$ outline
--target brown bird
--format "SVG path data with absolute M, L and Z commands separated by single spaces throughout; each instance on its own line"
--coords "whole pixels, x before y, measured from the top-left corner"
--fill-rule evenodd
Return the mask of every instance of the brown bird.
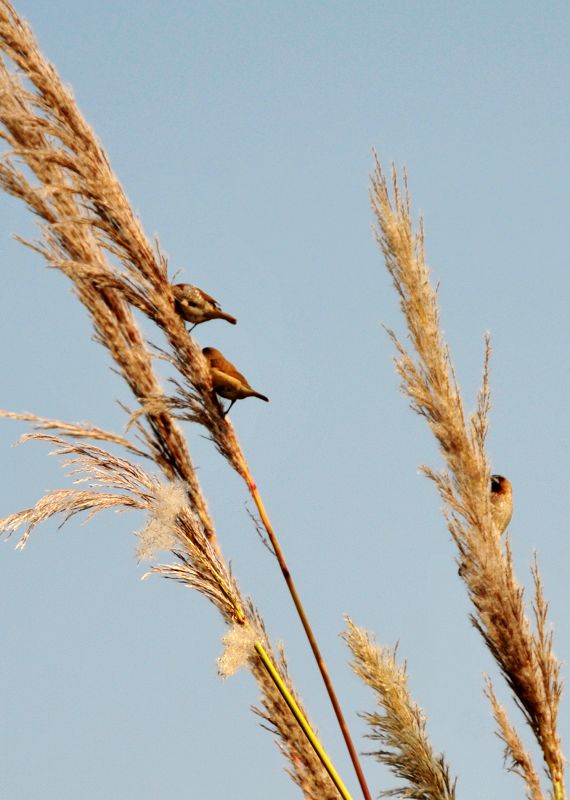
M 193 323 L 190 332 L 197 325 L 212 319 L 223 319 L 232 324 L 237 324 L 237 319 L 222 310 L 216 300 L 199 288 L 190 284 L 181 283 L 172 285 L 175 302 L 175 308 L 177 313 L 187 322 Z
M 491 476 L 491 511 L 493 522 L 500 535 L 505 531 L 511 521 L 513 510 L 512 486 L 509 480 L 501 475 L 495 474 Z
M 243 375 L 225 358 L 219 350 L 207 346 L 201 351 L 209 363 L 213 391 L 221 397 L 232 401 L 223 415 L 226 416 L 236 400 L 251 397 L 256 397 L 269 403 L 266 396 L 254 390 Z
M 492 522 L 500 537 L 509 525 L 513 513 L 512 486 L 509 480 L 502 475 L 492 474 L 490 481 L 490 498 Z M 459 576 L 463 577 L 466 572 L 466 561 L 461 561 L 458 571 Z

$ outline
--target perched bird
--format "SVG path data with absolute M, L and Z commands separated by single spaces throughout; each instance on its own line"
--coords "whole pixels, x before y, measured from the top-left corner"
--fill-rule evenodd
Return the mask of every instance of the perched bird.
M 502 475 L 495 474 L 491 476 L 491 510 L 493 522 L 497 529 L 500 535 L 505 531 L 511 520 L 513 511 L 512 488 L 510 481 Z
M 491 514 L 493 523 L 500 537 L 504 533 L 510 522 L 513 510 L 512 493 L 512 487 L 510 481 L 502 475 L 493 474 L 490 480 L 490 494 Z M 466 574 L 467 568 L 466 560 L 462 560 L 457 573 L 462 577 Z
M 224 413 L 225 417 L 236 400 L 251 397 L 256 397 L 269 403 L 267 397 L 253 389 L 245 378 L 222 354 L 218 349 L 207 347 L 201 351 L 209 363 L 213 391 L 221 397 L 232 401 Z
M 216 300 L 199 288 L 190 284 L 181 283 L 172 285 L 175 302 L 175 308 L 177 313 L 187 322 L 193 323 L 191 330 L 197 325 L 212 319 L 223 319 L 232 324 L 237 324 L 237 319 L 222 310 Z

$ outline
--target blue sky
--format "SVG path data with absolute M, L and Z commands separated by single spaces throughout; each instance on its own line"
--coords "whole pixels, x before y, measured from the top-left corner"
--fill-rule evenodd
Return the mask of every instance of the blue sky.
M 371 233 L 368 186 L 374 146 L 385 166 L 393 160 L 408 169 L 414 209 L 425 216 L 427 256 L 439 289 L 443 324 L 468 409 L 473 408 L 481 373 L 485 330 L 493 336 L 490 450 L 494 469 L 512 478 L 516 507 L 511 529 L 517 573 L 525 586 L 536 548 L 555 625 L 556 651 L 565 663 L 570 649 L 565 613 L 570 604 L 569 481 L 569 152 L 570 11 L 566 3 L 252 2 L 17 0 L 17 5 L 94 127 L 149 235 L 158 235 L 174 272 L 209 291 L 240 321 L 235 328 L 216 321 L 197 330 L 200 343 L 220 348 L 272 402 L 244 401 L 231 414 L 303 597 L 361 751 L 371 749 L 355 712 L 372 708 L 372 698 L 350 673 L 340 634 L 345 612 L 406 658 L 414 697 L 427 714 L 433 746 L 446 754 L 463 800 L 523 797 L 520 781 L 502 770 L 501 750 L 482 691 L 482 674 L 497 672 L 468 620 L 469 609 L 434 488 L 417 473 L 419 464 L 441 465 L 425 426 L 401 397 L 383 324 L 403 332 L 397 301 Z M 215 674 L 223 624 L 202 598 L 158 578 L 141 583 L 132 533 L 143 521 L 131 515 L 107 515 L 83 527 L 77 519 L 60 531 L 51 523 L 38 530 L 23 553 L 5 543 L 0 561 L 3 794 L 13 800 L 122 799 L 173 796 L 283 799 L 297 796 L 274 745 L 248 709 L 258 698 L 253 681 L 245 672 L 223 683 Z M 126 421 L 115 401 L 130 401 L 65 280 L 9 236 L 34 236 L 32 217 L 12 199 L 1 197 L 0 208 L 5 307 L 1 319 L 2 407 L 121 430 Z M 285 641 L 293 678 L 343 778 L 359 796 L 339 736 L 276 566 L 258 540 L 247 514 L 245 488 L 195 428 L 186 430 L 224 550 L 244 592 L 253 596 L 274 639 Z M 4 421 L 0 426 L 0 516 L 31 505 L 45 490 L 67 485 L 63 472 L 40 444 L 10 449 L 24 427 Z M 364 765 L 374 793 L 393 785 L 385 770 L 368 758 Z M 563 741 L 570 737 L 568 698 L 563 699 L 560 724 Z

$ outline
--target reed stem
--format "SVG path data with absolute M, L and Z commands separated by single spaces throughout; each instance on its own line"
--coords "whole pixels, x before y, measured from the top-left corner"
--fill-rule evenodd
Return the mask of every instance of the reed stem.
M 365 800 L 373 800 L 369 789 L 351 736 L 343 713 L 315 636 L 299 596 L 293 579 L 280 546 L 278 539 L 271 524 L 261 497 L 250 471 L 248 465 L 240 450 L 242 473 L 259 514 L 270 541 L 312 651 L 321 675 L 347 748 Z

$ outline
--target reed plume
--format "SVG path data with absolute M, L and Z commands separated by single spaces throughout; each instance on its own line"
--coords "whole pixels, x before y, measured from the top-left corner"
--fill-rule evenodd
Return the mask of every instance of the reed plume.
M 388 331 L 397 350 L 396 369 L 400 377 L 402 391 L 409 399 L 412 409 L 426 420 L 437 441 L 447 469 L 437 472 L 423 466 L 423 471 L 435 484 L 444 503 L 444 512 L 449 530 L 458 549 L 459 574 L 464 582 L 473 607 L 471 619 L 499 667 L 540 748 L 555 800 L 565 798 L 563 777 L 564 763 L 557 723 L 561 692 L 560 665 L 553 651 L 553 642 L 547 619 L 547 608 L 537 567 L 533 571 L 535 585 L 534 604 L 535 626 L 534 631 L 525 610 L 524 593 L 514 574 L 509 539 L 503 549 L 499 532 L 494 527 L 489 493 L 490 467 L 485 447 L 490 401 L 489 376 L 490 340 L 486 338 L 483 380 L 475 412 L 467 418 L 448 349 L 441 334 L 436 290 L 432 287 L 425 259 L 423 223 L 414 231 L 406 176 L 401 186 L 395 168 L 389 183 L 377 159 L 372 177 L 371 200 L 376 222 L 375 235 L 399 298 L 411 345 L 408 351 L 392 331 Z M 530 797 L 537 797 L 536 772 L 527 756 L 522 756 L 510 724 L 501 720 L 499 733 L 526 784 Z M 496 719 L 498 705 L 492 703 Z
M 308 797 L 338 798 L 338 792 L 284 702 L 282 697 L 260 662 L 256 648 L 260 646 L 281 669 L 283 680 L 299 705 L 283 656 L 275 658 L 261 618 L 251 602 L 242 597 L 234 577 L 191 511 L 185 484 L 179 479 L 168 481 L 153 476 L 136 464 L 105 449 L 81 440 L 94 438 L 117 445 L 116 436 L 86 425 L 77 426 L 53 420 L 34 419 L 33 415 L 9 415 L 18 418 L 26 417 L 41 429 L 21 436 L 21 441 L 38 440 L 53 446 L 52 453 L 63 459 L 63 465 L 74 478 L 74 484 L 88 484 L 88 488 L 57 489 L 40 498 L 35 506 L 0 519 L 0 530 L 9 534 L 25 526 L 18 548 L 24 547 L 33 529 L 54 515 L 63 515 L 64 523 L 78 513 L 87 512 L 89 518 L 104 510 L 141 510 L 147 514 L 146 524 L 138 534 L 139 542 L 138 553 L 140 558 L 151 558 L 168 549 L 176 559 L 174 563 L 154 566 L 151 571 L 198 591 L 216 607 L 225 622 L 244 644 L 239 665 L 249 668 L 260 687 L 265 719 L 278 739 L 281 750 L 290 763 L 288 773 Z M 44 428 L 50 428 L 59 433 L 43 433 Z M 222 672 L 227 675 L 230 671 L 226 667 Z
M 396 660 L 396 649 L 380 648 L 369 634 L 347 619 L 343 636 L 353 656 L 352 669 L 375 692 L 378 705 L 382 711 L 362 714 L 372 731 L 367 737 L 380 742 L 381 749 L 372 753 L 380 762 L 386 764 L 395 775 L 404 782 L 403 786 L 382 792 L 380 796 L 392 796 L 422 800 L 455 800 L 455 781 L 451 779 L 448 767 L 443 756 L 435 756 L 426 733 L 426 719 L 421 709 L 411 698 L 407 684 L 406 665 L 400 666 Z
M 225 417 L 212 388 L 208 363 L 189 334 L 177 310 L 165 257 L 152 247 L 132 209 L 104 151 L 55 71 L 38 49 L 30 28 L 21 21 L 9 2 L 0 0 L 0 43 L 3 51 L 32 83 L 34 92 L 26 91 L 16 76 L 1 65 L 3 137 L 11 149 L 0 169 L 0 183 L 7 192 L 23 200 L 42 220 L 42 242 L 32 245 L 52 267 L 58 268 L 74 281 L 77 294 L 92 316 L 97 340 L 108 348 L 137 400 L 133 420 L 145 416 L 147 445 L 169 478 L 177 476 L 187 483 L 193 507 L 209 539 L 215 536 L 207 506 L 197 484 L 193 464 L 174 418 L 203 424 L 220 453 L 245 481 L 263 522 L 333 706 L 365 799 L 371 799 L 354 745 L 315 638 L 260 495 L 231 423 Z M 129 307 L 137 307 L 161 329 L 170 348 L 162 353 L 179 375 L 171 381 L 174 391 L 167 396 L 153 374 L 149 355 Z M 13 159 L 20 159 L 39 182 L 33 186 Z
M 11 71 L 5 61 L 0 59 L 0 135 L 8 146 L 0 164 L 0 183 L 6 192 L 23 201 L 40 220 L 41 239 L 22 242 L 42 255 L 50 267 L 60 270 L 72 281 L 76 295 L 89 312 L 97 341 L 106 348 L 131 391 L 137 406 L 128 412 L 130 425 L 138 441 L 87 424 L 82 426 L 25 414 L 2 412 L 4 416 L 30 421 L 37 430 L 25 436 L 50 443 L 78 481 L 90 487 L 58 490 L 41 498 L 34 507 L 0 519 L 0 528 L 8 533 L 26 525 L 20 545 L 24 545 L 34 527 L 55 514 L 63 514 L 64 520 L 84 510 L 92 516 L 105 509 L 144 509 L 149 519 L 139 535 L 139 555 L 147 557 L 165 549 L 173 554 L 175 563 L 155 566 L 154 571 L 197 590 L 215 605 L 227 626 L 247 629 L 245 663 L 256 679 L 261 692 L 262 714 L 277 736 L 293 779 L 309 798 L 350 797 L 315 736 L 311 741 L 298 725 L 312 732 L 282 659 L 276 660 L 259 614 L 249 600 L 243 598 L 221 552 L 213 522 L 177 418 L 203 425 L 219 451 L 248 484 L 255 487 L 231 424 L 223 416 L 221 407 L 213 393 L 208 365 L 177 312 L 165 256 L 147 238 L 111 168 L 108 157 L 54 69 L 43 57 L 30 30 L 7 0 L 0 0 L 0 49 L 19 72 Z M 177 371 L 170 394 L 164 391 L 153 369 L 153 356 L 133 316 L 134 307 L 159 326 L 168 344 L 162 354 Z M 153 461 L 162 474 L 160 478 L 143 469 L 133 459 Z M 105 450 L 101 444 L 121 446 L 128 457 Z

